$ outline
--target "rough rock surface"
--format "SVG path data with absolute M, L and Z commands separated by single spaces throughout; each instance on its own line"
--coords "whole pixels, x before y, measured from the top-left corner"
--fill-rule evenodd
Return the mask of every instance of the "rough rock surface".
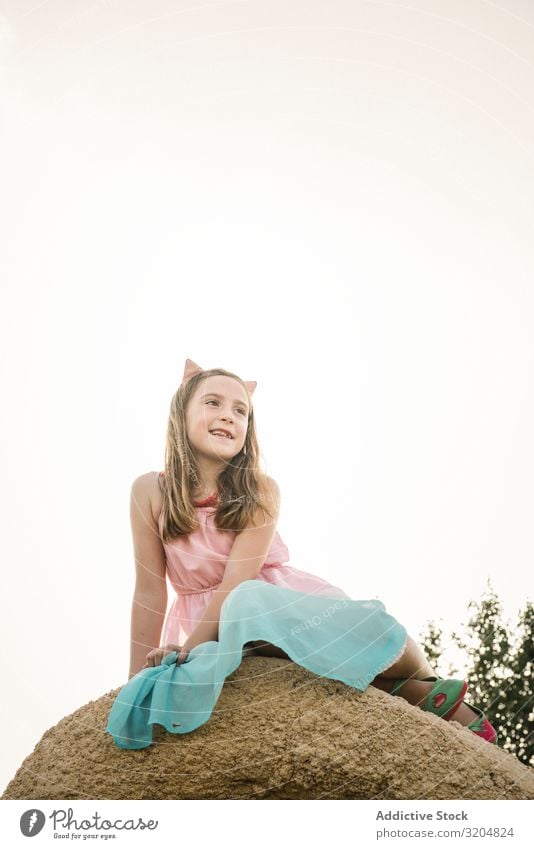
M 320 677 L 288 660 L 260 656 L 244 658 L 239 668 L 227 679 L 210 720 L 191 734 L 173 735 L 154 725 L 154 744 L 143 750 L 120 750 L 105 729 L 109 710 L 120 688 L 78 709 L 45 733 L 7 787 L 2 799 L 388 799 L 534 799 L 534 771 L 497 747 L 484 742 L 455 722 L 447 722 L 372 687 L 362 694 L 340 682 Z

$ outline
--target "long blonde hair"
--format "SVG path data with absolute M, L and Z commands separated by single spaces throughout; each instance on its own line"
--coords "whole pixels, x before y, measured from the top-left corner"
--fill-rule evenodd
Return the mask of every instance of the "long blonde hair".
M 248 390 L 243 381 L 236 374 L 221 368 L 214 368 L 195 374 L 179 387 L 171 400 L 166 439 L 164 479 L 157 477 L 163 497 L 162 517 L 162 538 L 165 543 L 178 536 L 198 530 L 199 524 L 192 496 L 193 487 L 200 481 L 199 467 L 187 435 L 186 424 L 186 411 L 188 403 L 198 385 L 208 377 L 220 375 L 233 378 L 243 385 L 249 399 L 250 409 L 244 447 L 236 456 L 229 461 L 218 477 L 217 485 L 219 498 L 214 519 L 216 528 L 239 532 L 245 528 L 259 507 L 273 519 L 272 496 L 267 477 L 258 467 L 260 455 L 255 426 L 254 413 Z

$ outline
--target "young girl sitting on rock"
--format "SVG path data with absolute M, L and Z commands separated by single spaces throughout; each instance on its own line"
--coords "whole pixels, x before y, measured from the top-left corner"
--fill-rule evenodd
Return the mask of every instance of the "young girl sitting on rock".
M 204 369 L 187 359 L 183 379 L 170 404 L 164 472 L 146 473 L 133 482 L 131 497 L 131 517 L 136 567 L 136 581 L 132 611 L 130 675 L 111 708 L 107 730 L 122 748 L 141 748 L 151 744 L 151 726 L 157 722 L 173 733 L 188 733 L 209 719 L 226 678 L 239 666 L 243 657 L 254 654 L 288 658 L 317 674 L 344 682 L 363 692 L 370 684 L 448 720 L 452 718 L 488 742 L 495 743 L 497 734 L 481 710 L 463 701 L 468 685 L 464 680 L 438 679 L 418 645 L 378 600 L 355 600 L 323 578 L 287 565 L 290 555 L 276 529 L 281 495 L 277 483 L 259 470 L 259 452 L 252 401 L 255 385 L 222 368 Z M 177 595 L 167 615 L 167 575 Z

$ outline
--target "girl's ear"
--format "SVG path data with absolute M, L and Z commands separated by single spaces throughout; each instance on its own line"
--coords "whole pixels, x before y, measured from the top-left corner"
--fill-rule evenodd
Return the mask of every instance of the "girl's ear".
M 185 362 L 182 384 L 183 384 L 191 377 L 195 374 L 200 372 L 204 369 L 190 359 L 188 358 Z M 244 381 L 250 395 L 252 395 L 257 385 L 257 381 Z

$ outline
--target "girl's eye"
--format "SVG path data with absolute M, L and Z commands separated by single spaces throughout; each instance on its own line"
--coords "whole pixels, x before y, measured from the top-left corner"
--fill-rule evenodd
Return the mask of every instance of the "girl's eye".
M 241 414 L 246 416 L 246 410 L 245 410 L 242 408 L 238 408 L 238 410 Z M 219 402 L 214 399 L 211 399 L 206 402 L 207 403 L 213 403 L 217 404 Z

